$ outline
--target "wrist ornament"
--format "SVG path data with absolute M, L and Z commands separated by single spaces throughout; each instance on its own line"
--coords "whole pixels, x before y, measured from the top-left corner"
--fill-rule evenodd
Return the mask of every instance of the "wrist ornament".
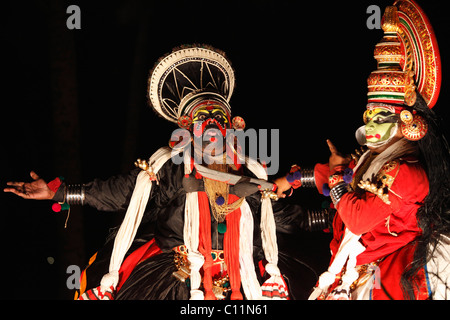
M 67 185 L 65 195 L 65 202 L 69 204 L 70 205 L 84 205 L 85 197 L 85 185 L 83 184 L 74 184 L 70 185 Z
M 349 183 L 351 183 L 353 175 L 353 170 L 344 166 L 340 166 L 335 168 L 336 172 L 330 175 L 329 179 L 328 184 L 324 184 L 323 189 L 323 194 L 326 196 L 330 196 L 333 203 L 335 207 L 338 204 L 341 198 L 344 194 L 348 192 L 348 187 Z
M 307 188 L 312 188 L 316 187 L 314 173 L 314 169 L 302 169 L 297 165 L 293 165 L 291 168 L 290 172 L 286 177 L 287 181 L 291 184 L 291 186 L 295 189 L 301 186 Z

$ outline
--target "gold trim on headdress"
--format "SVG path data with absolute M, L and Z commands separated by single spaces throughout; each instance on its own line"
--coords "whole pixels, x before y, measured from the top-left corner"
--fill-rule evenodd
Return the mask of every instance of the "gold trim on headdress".
M 415 89 L 413 77 L 415 73 L 409 69 L 405 69 L 404 60 L 405 62 L 405 51 L 399 38 L 399 17 L 395 6 L 387 7 L 384 15 L 382 28 L 384 32 L 384 36 L 380 42 L 376 45 L 374 52 L 374 56 L 377 61 L 377 69 L 371 73 L 368 79 L 368 102 L 372 103 L 376 102 L 413 105 L 415 101 Z
M 416 90 L 421 94 L 431 109 L 435 104 L 440 91 L 441 75 L 440 56 L 434 32 L 428 19 L 420 7 L 412 0 L 398 0 L 391 6 L 387 7 L 383 19 L 382 28 L 384 32 L 384 38 L 375 46 L 374 56 L 377 61 L 377 69 L 371 73 L 368 79 L 368 103 L 383 103 L 405 105 L 410 106 L 414 105 L 416 98 Z

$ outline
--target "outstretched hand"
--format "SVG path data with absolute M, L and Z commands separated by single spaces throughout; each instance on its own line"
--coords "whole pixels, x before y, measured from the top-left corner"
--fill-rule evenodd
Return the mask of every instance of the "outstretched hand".
M 339 152 L 332 142 L 328 139 L 327 138 L 327 143 L 330 150 L 331 156 L 330 154 L 329 163 L 330 171 L 334 171 L 334 168 L 338 166 L 342 166 L 342 165 L 346 166 L 350 163 L 351 159 L 351 157 L 350 156 L 346 156 Z
M 55 194 L 48 186 L 46 182 L 41 178 L 33 171 L 31 171 L 30 175 L 33 180 L 32 182 L 7 182 L 8 187 L 4 189 L 4 192 L 10 192 L 15 194 L 25 199 L 45 200 L 49 200 L 53 198 Z

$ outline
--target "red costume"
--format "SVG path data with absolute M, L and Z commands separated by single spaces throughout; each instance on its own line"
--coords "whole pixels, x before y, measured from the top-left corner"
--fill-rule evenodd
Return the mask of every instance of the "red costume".
M 434 132 L 434 122 L 428 122 L 430 109 L 435 105 L 440 89 L 440 56 L 433 30 L 424 12 L 413 0 L 399 0 L 386 9 L 383 19 L 384 36 L 375 48 L 374 56 L 378 63 L 377 68 L 368 78 L 368 105 L 363 117 L 365 125 L 356 131 L 357 141 L 370 149 L 362 154 L 359 150 L 350 163 L 330 146 L 332 157 L 329 164 L 317 164 L 313 170 L 302 170 L 294 165 L 286 180 L 295 188 L 301 185 L 316 186 L 320 193 L 331 196 L 336 213 L 333 222 L 333 237 L 330 246 L 332 256 L 328 270 L 321 275 L 309 299 L 345 300 L 388 299 L 405 299 L 408 295 L 416 299 L 445 298 L 448 294 L 448 259 L 450 252 L 445 227 L 434 235 L 437 240 L 434 245 L 438 250 L 434 251 L 430 234 L 440 222 L 429 222 L 429 211 L 440 212 L 441 208 L 432 208 L 436 190 L 430 187 L 438 185 L 439 178 L 434 174 L 429 154 L 425 154 L 423 144 L 433 144 L 435 133 L 428 134 L 426 142 L 422 142 L 430 126 Z M 428 178 L 431 171 L 433 179 Z
M 345 227 L 356 234 L 361 234 L 361 242 L 367 248 L 357 258 L 357 266 L 379 261 L 381 286 L 372 289 L 371 298 L 376 300 L 381 299 L 403 299 L 403 292 L 400 285 L 400 277 L 407 264 L 411 261 L 414 250 L 413 242 L 422 233 L 417 224 L 416 213 L 423 202 L 428 193 L 428 181 L 425 171 L 417 159 L 410 157 L 391 161 L 384 166 L 380 174 L 393 178 L 389 196 L 390 205 L 386 204 L 376 195 L 370 192 L 349 192 L 343 195 L 336 207 L 337 211 L 333 224 L 333 238 L 330 245 L 333 260 L 343 237 Z M 327 183 L 330 172 L 328 164 L 318 164 L 314 167 L 317 187 Z M 428 298 L 428 289 L 424 269 L 420 298 Z M 356 162 L 352 161 L 349 167 L 354 168 Z M 332 289 L 338 284 L 338 279 Z M 318 190 L 322 193 L 322 187 Z

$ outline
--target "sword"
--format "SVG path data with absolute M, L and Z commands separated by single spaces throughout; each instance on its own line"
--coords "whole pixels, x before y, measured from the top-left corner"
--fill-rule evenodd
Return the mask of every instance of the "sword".
M 199 164 L 196 164 L 195 167 L 197 171 L 203 176 L 209 179 L 217 181 L 224 182 L 231 185 L 235 185 L 240 182 L 246 182 L 258 185 L 264 197 L 269 197 L 274 200 L 278 200 L 278 197 L 274 191 L 275 191 L 277 187 L 276 184 L 270 182 L 265 180 L 244 176 L 213 170 Z

